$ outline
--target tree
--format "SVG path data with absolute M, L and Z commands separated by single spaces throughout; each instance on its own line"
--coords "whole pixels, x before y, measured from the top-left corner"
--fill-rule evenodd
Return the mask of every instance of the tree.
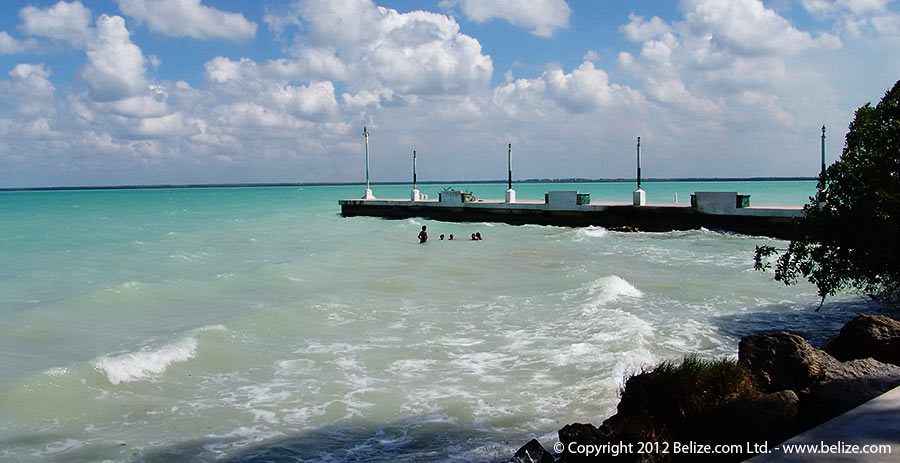
M 898 81 L 875 107 L 868 103 L 857 110 L 848 132 L 841 158 L 829 167 L 819 179 L 816 194 L 804 208 L 805 216 L 797 221 L 797 234 L 785 251 L 770 246 L 756 246 L 755 267 L 759 271 L 771 267 L 769 256 L 784 251 L 776 260 L 775 279 L 788 285 L 796 282 L 801 275 L 816 286 L 823 303 L 826 297 L 844 289 L 853 289 L 876 300 L 896 302 L 900 299 L 900 246 L 897 222 L 900 218 L 900 81 Z

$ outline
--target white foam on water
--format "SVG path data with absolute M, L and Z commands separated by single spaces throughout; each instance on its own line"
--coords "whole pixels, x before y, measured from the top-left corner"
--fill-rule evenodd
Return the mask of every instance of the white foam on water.
M 147 379 L 162 374 L 172 363 L 188 361 L 196 355 L 197 341 L 195 337 L 189 337 L 164 346 L 155 350 L 144 350 L 109 356 L 104 356 L 95 361 L 95 368 L 103 373 L 113 385 Z
M 45 370 L 44 373 L 45 375 L 53 377 L 60 377 L 64 376 L 69 373 L 68 368 L 64 367 L 55 367 Z
M 41 451 L 33 453 L 33 456 L 42 457 L 46 457 L 57 454 L 68 452 L 84 446 L 87 442 L 77 439 L 67 438 L 62 441 L 53 443 L 48 445 Z
M 608 230 L 602 227 L 592 226 L 582 228 L 577 229 L 577 235 L 580 237 L 596 238 L 600 238 L 604 237 L 608 235 Z
M 644 296 L 642 292 L 623 278 L 616 275 L 609 275 L 601 278 L 582 286 L 578 291 L 587 294 L 589 300 L 584 306 L 584 312 L 593 312 L 595 309 L 604 307 L 613 302 L 626 298 L 640 298 Z
M 165 372 L 171 364 L 189 360 L 195 356 L 198 344 L 196 336 L 198 332 L 214 330 L 226 330 L 222 325 L 214 325 L 195 330 L 186 337 L 157 348 L 145 348 L 138 351 L 102 356 L 93 362 L 95 369 L 103 373 L 112 385 L 153 378 Z

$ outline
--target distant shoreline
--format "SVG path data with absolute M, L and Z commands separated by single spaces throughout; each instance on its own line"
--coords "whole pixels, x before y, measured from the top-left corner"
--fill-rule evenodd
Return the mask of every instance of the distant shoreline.
M 156 189 L 234 188 L 296 187 L 311 186 L 354 186 L 365 185 L 361 182 L 302 182 L 298 183 L 232 183 L 133 185 L 91 186 L 20 187 L 0 188 L 0 192 L 43 191 L 121 190 Z M 709 182 L 766 181 L 817 181 L 817 177 L 686 177 L 684 178 L 649 178 L 641 179 L 642 183 L 665 182 Z M 630 183 L 635 182 L 634 178 L 589 179 L 585 178 L 567 178 L 563 179 L 534 179 L 516 180 L 514 184 L 592 183 Z M 421 185 L 462 184 L 506 184 L 507 180 L 497 179 L 493 180 L 464 180 L 422 181 L 416 182 Z M 405 185 L 411 183 L 407 181 L 394 181 L 390 182 L 371 182 L 370 185 Z

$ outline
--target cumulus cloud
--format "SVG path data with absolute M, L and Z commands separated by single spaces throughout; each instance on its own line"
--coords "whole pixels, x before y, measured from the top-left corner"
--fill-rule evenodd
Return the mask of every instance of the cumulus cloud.
M 199 39 L 224 39 L 236 41 L 248 40 L 255 35 L 257 25 L 245 18 L 242 14 L 226 12 L 202 5 L 200 0 L 116 0 L 122 13 L 148 25 L 149 29 L 174 37 L 189 37 Z
M 0 31 L 0 55 L 20 53 L 30 51 L 36 48 L 36 45 L 32 38 L 24 41 L 18 40 L 10 35 L 5 31 Z
M 795 53 L 814 47 L 839 47 L 839 42 L 834 36 L 826 35 L 814 39 L 808 32 L 798 30 L 785 19 L 772 10 L 768 9 L 758 0 L 733 0 L 725 2 L 716 0 L 684 0 L 679 5 L 684 12 L 687 25 L 696 36 L 708 36 L 713 47 L 720 48 L 739 55 L 762 55 L 772 53 Z
M 801 0 L 802 7 L 814 16 L 822 20 L 832 18 L 836 20 L 837 27 L 841 32 L 855 37 L 863 35 L 867 30 L 873 31 L 882 36 L 895 37 L 900 35 L 900 15 L 889 11 L 889 4 L 892 0 Z
M 606 72 L 596 68 L 592 62 L 585 61 L 570 73 L 565 73 L 561 68 L 553 66 L 544 71 L 540 77 L 533 79 L 519 79 L 496 88 L 493 97 L 494 102 L 504 113 L 513 116 L 530 113 L 551 106 L 576 114 L 591 112 L 614 106 L 631 106 L 641 100 L 640 93 L 625 86 L 610 83 Z
M 9 73 L 11 81 L 0 81 L 0 96 L 17 102 L 16 111 L 21 115 L 29 118 L 42 117 L 51 117 L 55 112 L 54 106 L 55 98 L 55 88 L 49 79 L 51 73 L 44 64 L 33 64 L 23 63 L 15 66 Z
M 631 13 L 629 16 L 629 23 L 621 27 L 621 30 L 629 41 L 636 42 L 641 42 L 659 37 L 672 31 L 671 26 L 660 18 L 655 16 L 648 21 L 644 21 L 644 17 Z
M 112 101 L 132 97 L 147 90 L 148 84 L 145 78 L 146 61 L 140 48 L 131 42 L 129 33 L 125 26 L 124 19 L 118 16 L 110 16 L 103 14 L 97 20 L 95 33 L 86 46 L 88 64 L 79 71 L 79 77 L 87 87 L 92 98 L 97 101 Z
M 571 9 L 565 0 L 443 0 L 439 3 L 444 9 L 451 9 L 457 6 L 471 20 L 482 23 L 495 19 L 503 19 L 518 27 L 530 29 L 532 34 L 543 37 L 550 37 L 557 29 L 568 28 Z
M 318 72 L 329 78 L 345 78 L 354 92 L 388 89 L 397 94 L 456 94 L 487 86 L 493 71 L 491 58 L 483 54 L 480 43 L 471 37 L 460 33 L 458 24 L 448 16 L 421 11 L 400 14 L 395 10 L 375 6 L 371 0 L 354 0 L 343 2 L 322 2 L 311 0 L 302 0 L 295 3 L 296 10 L 302 17 L 309 31 L 303 38 L 305 44 L 297 54 L 309 60 Z
M 29 35 L 44 37 L 63 41 L 67 41 L 77 45 L 84 43 L 90 35 L 91 11 L 78 1 L 68 3 L 61 1 L 47 9 L 42 9 L 32 6 L 27 6 L 20 11 L 19 15 L 22 22 L 22 30 Z
M 276 60 L 261 64 L 247 58 L 235 61 L 224 57 L 217 57 L 206 63 L 206 76 L 211 85 L 222 95 L 228 95 L 243 102 L 233 107 L 256 124 L 264 126 L 273 126 L 285 123 L 294 117 L 308 120 L 327 119 L 337 114 L 338 104 L 334 96 L 335 90 L 334 85 L 329 81 L 312 82 L 307 85 L 293 85 L 288 82 L 295 79 L 301 70 L 289 65 L 282 60 Z

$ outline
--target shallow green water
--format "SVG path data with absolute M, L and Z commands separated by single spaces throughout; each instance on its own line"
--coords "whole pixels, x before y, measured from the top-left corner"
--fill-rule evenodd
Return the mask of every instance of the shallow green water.
M 848 318 L 863 304 L 852 298 L 814 314 L 818 300 L 811 286 L 784 287 L 752 269 L 753 248 L 774 240 L 704 231 L 624 234 L 597 228 L 567 228 L 340 217 L 336 200 L 361 196 L 361 186 L 32 192 L 0 192 L 0 457 L 16 461 L 207 461 L 217 459 L 299 461 L 490 461 L 508 458 L 519 445 L 536 436 L 552 444 L 556 429 L 569 421 L 600 421 L 613 412 L 623 376 L 651 363 L 697 351 L 706 356 L 734 356 L 740 335 L 761 329 L 792 328 L 820 338 Z M 739 190 L 761 204 L 802 203 L 814 190 L 814 182 L 747 182 L 740 184 L 645 183 L 649 202 L 688 201 L 691 191 Z M 519 199 L 541 198 L 547 189 L 576 189 L 598 200 L 629 200 L 633 184 L 593 183 L 572 185 L 517 185 Z M 479 198 L 502 198 L 506 185 L 454 185 L 472 190 Z M 375 186 L 378 197 L 408 197 L 409 186 Z M 478 230 L 486 240 L 437 242 L 438 233 L 467 236 Z M 419 246 L 415 234 L 427 224 L 433 240 Z M 435 199 L 444 185 L 424 185 L 419 189 Z

